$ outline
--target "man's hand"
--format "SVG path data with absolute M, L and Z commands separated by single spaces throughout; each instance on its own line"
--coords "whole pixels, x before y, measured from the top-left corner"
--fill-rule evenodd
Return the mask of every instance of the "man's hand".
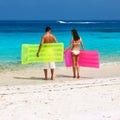
M 39 57 L 39 52 L 37 52 L 36 55 L 36 57 Z

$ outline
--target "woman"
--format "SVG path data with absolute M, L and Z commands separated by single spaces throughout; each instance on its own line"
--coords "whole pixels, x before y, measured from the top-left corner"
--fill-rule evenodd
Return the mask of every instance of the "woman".
M 83 50 L 84 50 L 84 46 L 82 40 L 79 36 L 76 30 L 74 29 L 73 28 L 72 33 L 73 39 L 71 40 L 70 45 L 65 51 L 65 52 L 69 49 L 71 49 L 71 53 L 73 66 L 72 65 L 73 69 L 73 78 L 76 78 L 76 72 L 77 74 L 77 78 L 79 79 L 80 78 L 79 71 L 79 66 L 78 62 L 80 55 L 80 45 L 81 45 Z

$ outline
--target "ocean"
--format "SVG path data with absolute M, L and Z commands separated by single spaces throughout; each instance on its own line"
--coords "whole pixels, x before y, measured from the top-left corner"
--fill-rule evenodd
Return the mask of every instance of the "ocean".
M 45 27 L 49 25 L 52 29 L 52 34 L 54 34 L 59 42 L 63 42 L 65 48 L 68 47 L 72 38 L 71 31 L 72 29 L 76 29 L 82 39 L 84 44 L 85 50 L 96 50 L 99 52 L 99 56 L 101 65 L 108 64 L 116 64 L 120 63 L 120 21 L 110 20 L 112 21 L 106 20 L 107 21 L 101 20 L 87 20 L 83 21 L 79 20 L 80 21 L 68 20 L 63 21 L 51 20 L 43 20 L 41 21 L 0 21 L 0 70 L 7 69 L 16 69 L 24 67 L 28 67 L 33 66 L 33 64 L 26 65 L 22 65 L 21 62 L 21 48 L 22 44 L 39 44 L 41 39 L 41 35 L 45 34 Z M 64 63 L 60 63 L 59 66 L 64 66 Z M 38 63 L 34 63 L 34 67 L 35 66 L 38 66 Z

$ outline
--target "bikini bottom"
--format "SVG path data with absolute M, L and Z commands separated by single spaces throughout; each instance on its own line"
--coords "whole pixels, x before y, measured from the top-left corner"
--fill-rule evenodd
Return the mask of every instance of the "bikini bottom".
M 79 55 L 80 54 L 80 50 L 72 50 L 72 53 L 75 55 Z

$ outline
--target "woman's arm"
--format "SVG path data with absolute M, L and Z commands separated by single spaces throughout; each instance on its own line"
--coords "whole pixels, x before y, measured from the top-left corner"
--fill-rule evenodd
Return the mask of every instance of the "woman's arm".
M 80 39 L 82 48 L 83 51 L 84 49 L 84 45 L 82 41 L 82 39 Z
M 68 48 L 67 48 L 63 51 L 65 52 L 70 49 L 72 48 L 73 44 L 73 40 L 71 40 L 70 42 L 70 46 L 69 44 Z

